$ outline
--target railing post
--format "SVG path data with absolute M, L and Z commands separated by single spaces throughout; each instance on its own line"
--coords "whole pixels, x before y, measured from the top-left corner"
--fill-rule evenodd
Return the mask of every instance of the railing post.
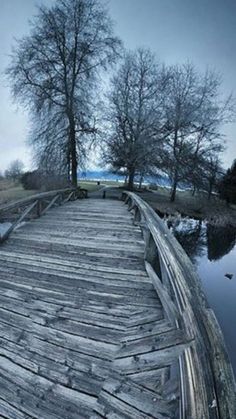
M 37 217 L 40 217 L 41 216 L 42 208 L 42 201 L 39 199 L 37 202 Z
M 134 224 L 135 224 L 141 221 L 141 215 L 139 210 L 137 206 L 135 206 L 134 209 Z
M 57 198 L 59 206 L 61 206 L 63 201 L 63 197 L 61 193 L 58 195 L 58 200 Z
M 146 230 L 145 235 L 145 253 L 144 257 L 146 261 L 150 263 L 152 265 L 157 255 L 157 252 L 156 245 L 149 230 Z

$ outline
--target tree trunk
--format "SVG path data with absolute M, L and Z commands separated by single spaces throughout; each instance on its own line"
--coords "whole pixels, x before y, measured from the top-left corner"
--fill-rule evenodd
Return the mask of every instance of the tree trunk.
M 70 180 L 71 168 L 71 163 L 70 152 L 68 152 L 67 157 L 67 180 L 69 184 L 71 180 L 71 178 Z
M 76 187 L 77 187 L 77 158 L 76 147 L 76 143 L 75 124 L 73 116 L 71 119 L 70 117 L 70 130 L 69 137 L 70 141 L 71 161 L 71 181 L 73 186 Z
M 178 133 L 178 128 L 176 125 L 174 135 L 174 155 L 175 161 L 174 172 L 174 176 L 171 193 L 170 199 L 171 203 L 175 201 L 177 185 L 178 183 L 178 162 L 176 154 L 177 153 Z
M 196 192 L 196 186 L 194 184 L 192 191 L 192 196 L 194 196 Z
M 211 179 L 209 183 L 208 196 L 208 200 L 210 200 L 212 195 L 213 189 L 213 188 L 215 181 L 213 178 L 212 181 Z
M 173 202 L 175 201 L 177 187 L 178 183 L 178 179 L 177 172 L 175 172 L 172 188 L 171 192 L 170 201 Z
M 132 191 L 134 187 L 134 182 L 135 172 L 132 168 L 129 172 L 128 181 L 127 189 Z
M 212 193 L 213 185 L 210 184 L 209 186 L 208 195 L 208 200 L 212 199 L 211 198 Z
M 141 174 L 139 182 L 139 189 L 143 188 L 142 187 L 143 177 Z

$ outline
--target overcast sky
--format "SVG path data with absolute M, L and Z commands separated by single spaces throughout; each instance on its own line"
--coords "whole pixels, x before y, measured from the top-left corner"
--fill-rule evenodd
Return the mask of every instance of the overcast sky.
M 109 0 L 111 16 L 116 23 L 116 33 L 123 40 L 126 47 L 131 49 L 140 46 L 150 47 L 156 54 L 160 61 L 164 61 L 168 64 L 179 63 L 189 60 L 204 71 L 208 66 L 219 71 L 223 77 L 222 92 L 226 95 L 232 92 L 236 95 L 236 0 Z M 15 38 L 19 38 L 29 31 L 28 20 L 37 12 L 36 5 L 42 3 L 51 5 L 52 0 L 0 0 L 0 131 L 0 170 L 4 170 L 13 159 L 20 158 L 25 164 L 27 168 L 31 168 L 31 160 L 30 151 L 27 146 L 28 119 L 27 112 L 13 104 L 7 84 L 2 74 L 9 61 L 9 55 Z M 228 167 L 236 156 L 236 123 L 224 128 L 228 147 L 224 157 L 224 165 Z

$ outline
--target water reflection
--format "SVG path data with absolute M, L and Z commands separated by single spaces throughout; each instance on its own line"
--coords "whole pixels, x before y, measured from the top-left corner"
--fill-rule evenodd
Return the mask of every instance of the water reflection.
M 164 217 L 167 224 L 188 255 L 196 266 L 199 275 L 202 281 L 202 285 L 210 305 L 214 311 L 221 326 L 225 339 L 226 344 L 234 371 L 236 378 L 236 335 L 235 330 L 236 308 L 236 263 L 236 229 L 232 227 L 216 227 L 200 221 L 182 217 Z
M 213 226 L 201 220 L 196 220 L 185 217 L 169 217 L 165 219 L 168 226 L 184 249 L 194 264 L 197 263 L 200 257 L 206 254 L 209 261 L 215 261 L 220 259 L 231 251 L 236 244 L 236 228 L 232 227 L 233 226 L 219 227 Z
M 208 259 L 211 261 L 215 261 L 220 259 L 231 251 L 234 247 L 236 243 L 236 229 L 231 226 L 223 227 L 217 227 L 209 225 L 207 227 L 207 237 Z
M 205 253 L 206 245 L 206 225 L 201 221 L 197 221 L 192 219 L 184 218 L 180 219 L 182 220 L 178 220 L 178 222 L 174 221 L 170 227 L 173 233 L 188 255 L 194 264 L 197 260 L 197 259 Z

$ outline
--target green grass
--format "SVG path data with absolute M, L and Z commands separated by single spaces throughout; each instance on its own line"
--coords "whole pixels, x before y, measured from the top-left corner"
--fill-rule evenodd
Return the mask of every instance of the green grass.
M 87 181 L 86 182 L 82 181 L 84 182 L 79 182 L 78 185 L 80 187 L 86 189 L 90 192 L 94 192 L 99 190 L 104 186 L 100 185 L 97 185 L 97 182 L 93 182 Z
M 14 182 L 8 180 L 2 179 L 4 180 L 0 180 L 0 205 L 4 205 L 17 200 L 39 193 L 39 191 L 31 190 L 26 190 L 20 185 L 14 184 Z M 112 185 L 117 182 L 102 182 L 98 186 L 96 181 L 87 181 L 85 182 L 79 182 L 79 186 L 86 189 L 90 192 L 94 192 L 100 190 L 104 185 L 108 185 L 109 183 L 112 187 Z
M 6 189 L 0 189 L 0 205 L 8 204 L 9 203 L 32 195 L 36 193 L 37 193 L 37 191 L 31 190 L 24 190 L 22 186 L 18 185 L 20 186 L 11 186 L 10 188 Z
M 175 202 L 170 202 L 170 189 L 165 187 L 158 187 L 158 191 L 142 190 L 140 193 L 137 187 L 136 191 L 144 200 L 148 202 L 154 209 L 167 214 L 173 214 L 178 213 L 192 217 L 204 219 L 230 220 L 230 224 L 235 224 L 236 216 L 236 209 L 232 207 L 227 207 L 226 203 L 218 198 L 217 196 L 212 196 L 210 201 L 207 198 L 207 194 L 203 192 L 198 193 L 194 196 L 192 196 L 191 191 L 177 191 Z M 32 190 L 24 190 L 21 185 L 17 185 L 8 180 L 0 180 L 0 206 L 32 195 L 39 192 Z M 99 186 L 96 181 L 91 181 L 87 180 L 79 182 L 79 186 L 88 190 L 88 192 L 94 192 L 98 191 L 105 186 L 123 187 L 123 183 L 112 181 L 101 181 Z
M 15 184 L 11 181 L 7 179 L 1 178 L 0 181 L 0 192 L 11 188 L 15 186 Z
M 78 186 L 79 186 L 86 189 L 90 192 L 92 192 L 100 190 L 102 187 L 107 186 L 118 186 L 118 187 L 123 185 L 123 183 L 119 183 L 115 181 L 100 181 L 100 185 L 97 185 L 97 181 L 87 180 L 86 181 L 82 181 L 78 182 Z
M 205 192 L 196 193 L 193 197 L 191 191 L 177 191 L 175 202 L 170 202 L 170 189 L 162 187 L 159 187 L 157 191 L 152 192 L 148 191 L 144 191 L 139 194 L 145 200 L 156 210 L 164 214 L 174 214 L 179 213 L 186 216 L 209 221 L 214 224 L 219 225 L 229 224 L 236 225 L 236 210 L 231 206 L 227 206 L 225 201 L 220 200 L 216 195 L 213 195 L 210 200 Z

